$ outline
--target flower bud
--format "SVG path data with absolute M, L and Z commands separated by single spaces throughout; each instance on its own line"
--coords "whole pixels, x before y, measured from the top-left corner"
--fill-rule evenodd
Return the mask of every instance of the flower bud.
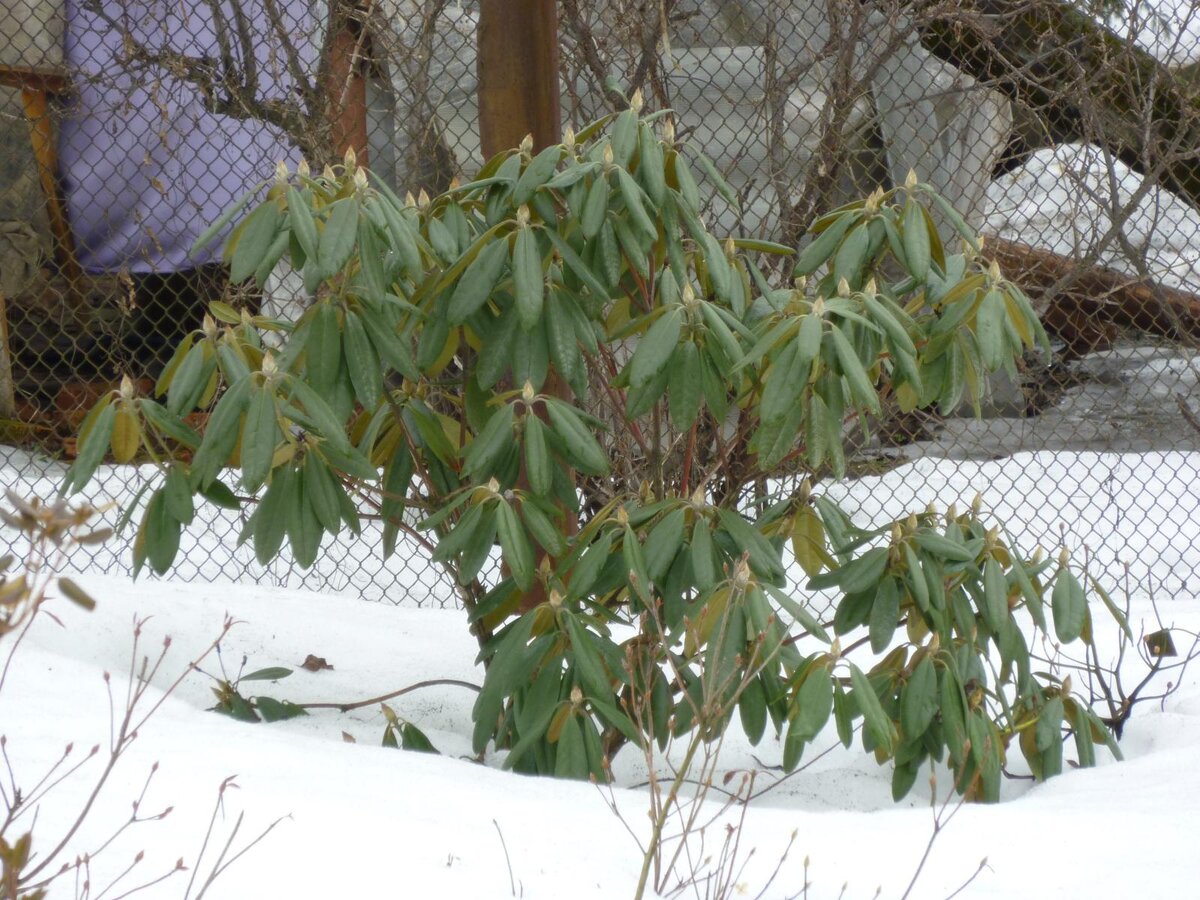
M 305 179 L 309 178 L 311 175 L 311 171 L 310 166 L 306 158 L 302 157 L 300 158 L 297 168 L 297 174 L 300 178 Z
M 748 562 L 748 554 L 743 553 L 736 563 L 732 579 L 734 589 L 738 591 L 744 591 L 748 586 L 750 582 L 751 574 Z
M 837 297 L 848 297 L 850 293 L 850 288 L 847 279 L 843 277 L 839 279 L 837 286 Z
M 353 147 L 349 146 L 345 151 L 343 163 L 348 172 L 353 172 L 357 167 L 357 161 L 356 154 Z
M 531 133 L 527 133 L 520 142 L 519 149 L 520 153 L 527 156 L 531 154 L 533 149 L 534 143 L 533 137 Z
M 528 227 L 530 220 L 530 211 L 528 205 L 523 204 L 517 209 L 516 220 L 518 228 L 524 228 Z
M 917 176 L 914 170 L 910 168 L 906 176 L 904 185 L 906 189 L 911 190 L 917 186 L 918 182 Z
M 281 160 L 277 162 L 275 170 L 275 181 L 279 184 L 286 184 L 289 178 L 289 170 L 285 161 Z
M 630 100 L 630 108 L 636 115 L 639 114 L 644 106 L 644 97 L 641 88 L 637 88 L 634 92 Z

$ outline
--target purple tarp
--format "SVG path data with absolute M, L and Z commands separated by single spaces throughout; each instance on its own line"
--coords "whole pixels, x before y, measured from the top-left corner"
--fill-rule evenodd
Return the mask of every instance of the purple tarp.
M 122 24 L 118 30 L 87 9 L 86 0 L 66 0 L 65 64 L 75 73 L 73 99 L 60 131 L 60 161 L 69 213 L 81 264 L 88 271 L 112 271 L 123 267 L 136 272 L 167 272 L 190 268 L 213 259 L 220 246 L 209 246 L 194 256 L 188 252 L 199 233 L 250 186 L 270 176 L 277 161 L 298 156 L 278 131 L 253 120 L 242 120 L 209 112 L 199 91 L 153 66 L 126 73 L 123 66 L 122 29 L 143 46 L 218 60 L 219 52 L 209 4 L 182 0 L 101 0 L 104 12 Z M 278 39 L 273 38 L 260 0 L 219 0 L 220 9 L 231 18 L 235 1 L 247 15 L 259 69 L 260 96 L 282 97 L 288 82 Z M 303 36 L 314 27 L 310 0 L 283 0 L 279 5 L 295 26 L 292 39 L 308 65 L 312 62 L 316 42 Z

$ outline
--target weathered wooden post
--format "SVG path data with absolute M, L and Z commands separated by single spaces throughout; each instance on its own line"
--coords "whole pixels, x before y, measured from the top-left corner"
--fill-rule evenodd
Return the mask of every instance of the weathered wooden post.
M 347 4 L 335 22 L 335 31 L 329 38 L 326 51 L 328 55 L 327 80 L 324 90 L 329 106 L 330 147 L 333 154 L 341 156 L 349 149 L 354 149 L 359 164 L 368 165 L 368 136 L 365 73 L 369 39 L 360 17 L 354 12 L 363 12 L 361 4 Z
M 559 62 L 556 0 L 481 0 L 479 14 L 477 68 L 479 84 L 478 98 L 481 147 L 485 158 L 519 144 L 526 134 L 532 134 L 535 151 L 560 140 Z
M 485 158 L 519 145 L 526 135 L 532 135 L 535 152 L 559 141 L 561 124 L 559 99 L 557 10 L 554 0 L 481 0 L 478 30 L 477 75 L 481 149 Z M 536 607 L 546 600 L 543 584 L 537 581 L 521 601 L 520 610 L 525 611 Z M 568 397 L 567 387 L 552 372 L 543 387 L 545 393 Z M 539 550 L 539 565 L 544 551 Z

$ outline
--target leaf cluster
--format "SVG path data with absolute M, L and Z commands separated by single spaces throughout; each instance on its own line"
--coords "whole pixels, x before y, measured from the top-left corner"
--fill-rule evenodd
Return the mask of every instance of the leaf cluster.
M 320 173 L 281 170 L 225 246 L 232 278 L 262 281 L 284 259 L 301 274 L 312 301 L 296 322 L 276 321 L 215 303 L 205 325 L 182 343 L 148 399 L 123 389 L 102 400 L 86 421 L 67 487 L 81 489 L 109 450 L 119 460 L 146 453 L 163 473 L 144 501 L 134 560 L 161 572 L 170 566 L 197 496 L 232 507 L 254 499 L 242 536 L 265 564 L 288 548 L 297 563 L 311 565 L 328 536 L 359 528 L 364 513 L 382 518 L 385 556 L 404 534 L 450 572 L 461 590 L 488 674 L 475 708 L 474 748 L 503 747 L 513 769 L 604 779 L 610 754 L 625 742 L 663 741 L 694 729 L 718 735 L 735 705 L 750 740 L 781 734 L 789 768 L 831 717 L 847 743 L 860 718 L 865 748 L 894 763 L 896 796 L 906 793 L 927 757 L 980 771 L 980 796 L 994 798 L 1006 750 L 1015 737 L 1037 775 L 1061 769 L 1063 729 L 1074 734 L 1082 763 L 1107 733 L 1063 685 L 1030 671 L 1027 627 L 1043 632 L 1048 604 L 1059 640 L 1090 639 L 1083 592 L 1067 568 L 1026 560 L 971 516 L 920 514 L 883 533 L 865 535 L 805 481 L 773 494 L 771 477 L 844 472 L 844 434 L 856 419 L 864 429 L 891 402 L 905 410 L 980 401 L 990 373 L 1015 370 L 1022 352 L 1047 341 L 1024 293 L 978 259 L 976 238 L 943 199 L 915 179 L 819 217 L 786 285 L 774 280 L 772 263 L 794 252 L 771 242 L 717 238 L 707 230 L 687 151 L 676 143 L 669 113 L 641 119 L 631 108 L 535 153 L 529 144 L 489 160 L 476 178 L 437 197 L 400 198 L 349 159 Z M 809 595 L 790 586 L 783 552 L 788 542 L 815 589 L 837 589 L 840 597 L 832 622 L 818 620 Z M 958 229 L 961 253 L 942 244 L 931 209 Z M 639 726 L 629 712 L 637 697 L 651 697 L 652 724 Z M 868 648 L 879 660 L 851 663 Z

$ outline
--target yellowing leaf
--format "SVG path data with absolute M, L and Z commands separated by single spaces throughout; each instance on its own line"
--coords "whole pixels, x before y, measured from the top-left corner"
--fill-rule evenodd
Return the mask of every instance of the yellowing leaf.
M 119 463 L 128 463 L 134 458 L 140 446 L 141 440 L 140 428 L 137 416 L 133 409 L 127 405 L 122 404 L 117 409 L 113 426 L 111 441 L 111 446 L 114 458 Z

